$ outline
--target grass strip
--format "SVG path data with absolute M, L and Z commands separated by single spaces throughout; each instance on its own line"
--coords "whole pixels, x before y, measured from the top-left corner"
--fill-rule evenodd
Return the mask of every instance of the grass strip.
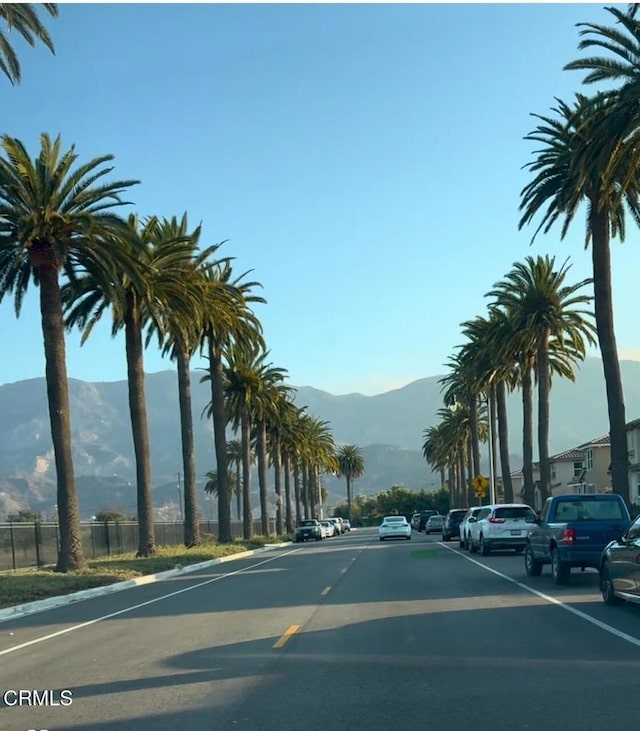
M 211 541 L 203 542 L 200 546 L 189 549 L 183 546 L 159 546 L 155 556 L 147 558 L 136 558 L 134 553 L 89 560 L 87 570 L 62 574 L 49 568 L 17 570 L 0 575 L 0 608 L 4 608 L 119 582 L 146 575 L 154 574 L 262 547 L 266 544 L 289 540 L 287 536 L 257 536 L 250 540 L 238 540 L 228 544 L 221 544 Z

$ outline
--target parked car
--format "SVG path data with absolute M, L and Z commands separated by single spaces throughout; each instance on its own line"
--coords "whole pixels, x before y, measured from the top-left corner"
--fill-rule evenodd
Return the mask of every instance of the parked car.
M 384 517 L 382 522 L 379 527 L 379 540 L 383 541 L 389 538 L 400 538 L 411 539 L 412 535 L 411 527 L 405 517 L 395 515 L 397 516 L 388 516 Z
M 349 520 L 347 519 L 343 519 L 343 524 L 346 532 L 350 532 L 351 530 L 351 525 Z
M 613 605 L 628 601 L 640 604 L 640 517 L 638 517 L 621 537 L 610 542 L 605 548 L 601 556 L 599 571 L 600 575 L 600 585 L 603 599 L 606 604 Z
M 414 513 L 412 516 L 410 523 L 412 528 L 413 529 L 417 531 L 418 529 L 419 524 L 420 520 L 420 513 Z
M 343 532 L 343 526 L 339 518 L 335 517 L 331 517 L 327 519 L 329 520 L 334 524 L 336 532 L 336 535 L 341 535 Z
M 623 536 L 631 524 L 629 513 L 624 501 L 618 494 L 576 494 L 555 496 L 548 498 L 528 537 L 525 552 L 525 569 L 528 576 L 539 576 L 545 564 L 550 564 L 552 577 L 556 584 L 568 583 L 572 567 L 601 569 L 601 555 L 610 542 Z
M 460 537 L 460 525 L 468 510 L 464 509 L 451 509 L 444 518 L 442 529 L 442 539 L 445 543 L 453 538 Z
M 469 550 L 468 536 L 471 524 L 475 522 L 477 514 L 482 510 L 482 507 L 477 506 L 468 509 L 460 525 L 459 532 L 459 543 L 460 547 Z
M 425 534 L 437 533 L 441 533 L 444 520 L 444 516 L 438 515 L 432 515 L 427 521 L 425 528 Z
M 318 520 L 312 519 L 305 519 L 300 522 L 296 529 L 294 539 L 295 542 L 305 542 L 312 539 L 318 541 L 322 539 L 322 528 Z
M 418 529 L 417 527 L 418 532 L 425 530 L 426 524 L 429 518 L 434 515 L 438 515 L 438 510 L 430 510 L 426 509 L 420 511 L 419 516 L 420 516 L 418 524 Z
M 528 505 L 516 503 L 509 504 L 496 504 L 484 506 L 471 522 L 468 532 L 468 543 L 471 554 L 478 551 L 484 556 L 488 555 L 493 548 L 511 548 L 518 552 L 522 552 L 525 548 L 530 530 L 536 519 L 536 515 L 533 509 Z
M 322 529 L 323 534 L 323 538 L 327 538 L 332 537 L 336 535 L 336 530 L 335 526 L 333 522 L 328 520 L 325 520 L 320 522 Z

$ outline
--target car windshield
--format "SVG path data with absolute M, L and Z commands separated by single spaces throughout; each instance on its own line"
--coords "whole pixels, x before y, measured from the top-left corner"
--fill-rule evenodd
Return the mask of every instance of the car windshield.
M 306 527 L 313 526 L 317 525 L 315 520 L 302 520 L 300 524 L 301 527 Z

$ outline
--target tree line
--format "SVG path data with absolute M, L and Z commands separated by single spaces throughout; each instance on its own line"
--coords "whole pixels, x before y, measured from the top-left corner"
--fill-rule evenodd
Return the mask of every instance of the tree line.
M 556 266 L 555 257 L 537 256 L 518 263 L 485 295 L 491 299 L 486 314 L 461 324 L 464 341 L 450 361 L 443 383 L 444 407 L 438 412 L 440 423 L 424 431 L 423 452 L 427 461 L 446 481 L 461 506 L 472 502 L 471 480 L 480 474 L 479 442 L 489 440 L 498 447 L 505 501 L 513 499 L 507 427 L 506 392 L 518 390 L 522 396 L 523 422 L 523 500 L 533 506 L 537 487 L 543 501 L 551 492 L 549 452 L 549 397 L 553 376 L 574 379 L 575 366 L 585 357 L 586 346 L 597 342 L 601 353 L 606 389 L 611 456 L 611 488 L 630 502 L 625 407 L 614 324 L 610 240 L 625 241 L 628 221 L 640 225 L 640 106 L 640 22 L 636 19 L 637 4 L 625 8 L 605 7 L 615 26 L 579 22 L 579 50 L 602 55 L 589 55 L 566 64 L 565 69 L 585 72 L 584 85 L 604 83 L 607 87 L 590 95 L 578 91 L 571 100 L 557 99 L 549 114 L 532 114 L 538 125 L 524 138 L 538 145 L 526 167 L 533 176 L 520 193 L 520 230 L 538 220 L 532 240 L 559 225 L 562 240 L 583 205 L 586 209 L 585 247 L 591 247 L 592 278 L 567 284 L 568 262 Z M 539 478 L 537 486 L 533 479 L 533 391 L 537 386 Z M 593 297 L 583 289 L 592 285 Z
M 287 370 L 271 364 L 263 330 L 253 306 L 267 302 L 259 293 L 260 283 L 234 271 L 233 258 L 220 250 L 224 243 L 201 243 L 202 226 L 190 227 L 187 214 L 168 218 L 119 213 L 138 180 L 111 180 L 113 155 L 81 161 L 73 146 L 64 149 L 61 138 L 41 134 L 39 154 L 32 158 L 22 140 L 3 134 L 0 145 L 0 301 L 12 294 L 17 317 L 31 283 L 38 288 L 46 367 L 45 372 L 57 483 L 57 501 L 60 543 L 56 570 L 64 572 L 85 567 L 73 460 L 65 336 L 68 330 L 80 328 L 83 345 L 102 316 L 110 316 L 112 336 L 124 331 L 130 419 L 135 458 L 139 557 L 153 556 L 156 551 L 154 527 L 148 419 L 145 394 L 144 351 L 153 340 L 176 365 L 183 464 L 185 545 L 192 548 L 200 543 L 191 398 L 191 360 L 197 352 L 207 358 L 206 380 L 212 391 L 207 413 L 213 424 L 219 542 L 231 542 L 230 459 L 239 464 L 244 539 L 252 536 L 253 527 L 250 482 L 252 453 L 257 465 L 262 533 L 269 533 L 269 466 L 273 467 L 277 531 L 291 530 L 293 521 L 316 513 L 321 502 L 320 475 L 325 471 L 347 477 L 347 498 L 351 501 L 351 480 L 363 472 L 364 464 L 357 445 L 336 445 L 327 422 L 312 416 L 293 403 L 294 390 L 285 383 Z M 39 39 L 53 51 L 52 41 L 32 5 L 0 5 L 0 20 L 32 44 Z M 0 48 L 0 68 L 13 84 L 21 80 L 18 59 L 3 33 Z M 238 436 L 237 453 L 230 458 L 225 431 L 229 423 Z M 58 6 L 48 3 L 45 9 L 56 18 Z

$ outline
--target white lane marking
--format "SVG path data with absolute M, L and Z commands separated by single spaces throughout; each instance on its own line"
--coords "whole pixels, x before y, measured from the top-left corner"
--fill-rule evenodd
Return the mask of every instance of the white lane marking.
M 6 655 L 31 646 L 66 634 L 92 625 L 97 623 L 173 597 L 205 586 L 224 579 L 247 571 L 302 550 L 301 548 L 297 548 L 264 560 L 246 567 L 230 572 L 182 589 L 155 598 L 93 619 L 23 643 L 0 651 L 0 656 Z
M 485 570 L 496 575 L 538 597 L 565 610 L 570 613 L 637 647 L 640 647 L 640 639 L 619 630 L 614 627 L 603 622 L 549 595 L 535 589 L 501 572 L 487 566 L 480 562 L 445 544 L 439 541 L 440 545 Z

